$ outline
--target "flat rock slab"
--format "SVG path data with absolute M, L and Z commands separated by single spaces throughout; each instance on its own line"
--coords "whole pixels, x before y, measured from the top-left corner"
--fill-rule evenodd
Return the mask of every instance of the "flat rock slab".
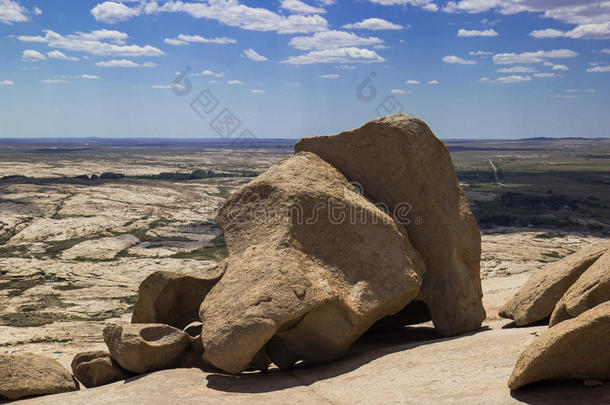
M 501 329 L 508 321 L 494 321 L 489 324 L 490 329 L 457 338 L 440 339 L 431 326 L 405 329 L 399 333 L 362 337 L 343 360 L 327 365 L 295 369 L 290 372 L 273 371 L 268 374 L 247 374 L 239 376 L 206 373 L 196 369 L 180 369 L 160 371 L 137 378 L 94 389 L 34 399 L 22 402 L 28 404 L 105 405 L 109 403 L 123 405 L 144 404 L 148 405 L 234 403 L 263 404 L 359 404 L 396 403 L 431 404 L 443 403 L 494 404 L 530 403 L 541 404 L 571 404 L 575 403 L 604 404 L 610 402 L 610 384 L 593 387 L 563 382 L 538 386 L 511 394 L 506 383 L 518 356 L 535 338 L 532 333 L 544 331 L 545 326 Z
M 78 244 L 67 250 L 62 253 L 62 259 L 68 260 L 80 258 L 104 260 L 114 259 L 118 253 L 140 242 L 139 239 L 132 235 L 126 234 L 121 236 L 103 238 L 85 241 Z

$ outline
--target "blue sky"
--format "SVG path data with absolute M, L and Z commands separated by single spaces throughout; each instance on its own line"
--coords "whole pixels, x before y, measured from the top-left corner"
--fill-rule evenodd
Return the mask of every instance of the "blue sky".
M 401 110 L 424 119 L 441 138 L 504 138 L 585 136 L 608 138 L 610 125 L 610 3 L 605 0 L 354 0 L 309 0 L 105 1 L 0 0 L 0 137 L 200 137 L 239 136 L 245 131 L 259 138 L 293 138 L 332 133 L 358 126 L 385 111 Z M 212 123 L 228 110 L 239 125 L 230 133 L 215 132 Z M 197 114 L 191 105 L 194 100 L 201 102 L 201 92 L 217 106 L 209 113 Z

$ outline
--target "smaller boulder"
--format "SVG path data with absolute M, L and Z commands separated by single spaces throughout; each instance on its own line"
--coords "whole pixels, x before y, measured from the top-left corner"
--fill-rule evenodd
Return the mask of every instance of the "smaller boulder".
M 609 380 L 610 380 L 610 329 L 610 301 L 595 307 L 575 318 L 567 320 L 543 332 L 521 355 L 516 364 L 508 383 L 509 389 L 516 389 L 533 382 L 552 379 Z
M 549 318 L 558 302 L 574 282 L 599 258 L 610 248 L 610 243 L 606 243 L 588 247 L 580 251 L 548 265 L 533 274 L 524 285 L 499 311 L 499 315 L 504 318 L 513 319 L 516 325 L 523 326 L 544 320 Z
M 575 317 L 588 310 L 602 303 L 610 300 L 610 251 L 602 256 L 586 271 L 579 278 L 568 290 L 557 304 L 551 316 L 550 322 L 550 326 L 553 326 L 564 320 Z
M 187 351 L 191 343 L 191 337 L 182 331 L 171 326 L 160 324 L 132 324 L 130 325 L 111 325 L 106 327 L 103 332 L 105 342 L 109 349 L 111 355 L 122 368 L 135 373 L 141 374 L 151 371 L 170 368 L 178 364 Z
M 158 323 L 165 324 L 182 329 L 194 321 L 199 321 L 199 308 L 204 298 L 224 273 L 225 266 L 222 262 L 218 266 L 195 273 L 184 274 L 168 271 L 157 271 L 148 276 L 140 285 L 138 297 L 132 317 L 131 323 Z
M 71 366 L 74 375 L 85 387 L 90 388 L 108 384 L 129 378 L 132 374 L 122 368 L 111 358 L 109 353 L 105 351 L 90 351 L 77 354 L 72 361 Z
M 17 355 L 0 354 L 0 398 L 6 398 L 10 400 L 15 400 L 23 397 L 61 393 L 78 390 L 78 386 L 69 371 L 64 368 L 60 363 L 53 359 L 43 356 L 28 353 Z

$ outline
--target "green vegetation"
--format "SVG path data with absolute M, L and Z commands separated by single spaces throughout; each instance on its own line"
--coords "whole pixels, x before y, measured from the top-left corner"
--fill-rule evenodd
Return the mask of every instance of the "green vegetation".
M 169 257 L 179 259 L 208 260 L 214 260 L 219 261 L 225 259 L 228 255 L 228 250 L 225 243 L 224 236 L 222 234 L 211 240 L 212 246 L 205 247 L 186 252 L 179 252 Z

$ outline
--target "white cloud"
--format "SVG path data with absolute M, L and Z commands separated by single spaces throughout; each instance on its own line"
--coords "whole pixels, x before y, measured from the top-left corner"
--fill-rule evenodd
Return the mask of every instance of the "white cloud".
M 80 77 L 83 79 L 95 80 L 99 79 L 99 76 L 95 75 L 86 74 L 82 74 Z
M 31 50 L 27 49 L 29 50 L 24 50 L 22 53 L 22 60 L 27 61 L 38 61 L 47 59 L 45 55 L 35 50 Z
M 576 99 L 577 97 L 578 96 L 570 95 L 555 95 L 554 98 L 559 99 Z
M 264 90 L 260 89 L 254 89 L 250 90 L 251 93 L 258 94 L 264 94 L 265 92 Z
M 452 55 L 450 56 L 446 56 L 442 58 L 442 61 L 446 63 L 455 64 L 463 64 L 468 65 L 477 64 L 477 62 L 476 61 L 468 60 Z
M 209 38 L 203 37 L 199 35 L 190 35 L 180 34 L 175 38 L 168 38 L 164 39 L 164 42 L 171 45 L 181 46 L 190 43 L 200 43 L 223 44 L 233 44 L 237 42 L 235 39 L 226 37 L 217 37 Z
M 564 32 L 559 30 L 553 29 L 536 30 L 531 32 L 530 35 L 537 38 L 551 38 L 564 37 L 576 39 L 610 39 L 610 22 L 594 24 L 582 24 L 569 31 Z
M 99 67 L 116 67 L 125 68 L 146 67 L 154 67 L 158 65 L 150 62 L 138 63 L 125 59 L 121 59 L 119 60 L 113 60 L 97 62 L 95 65 Z
M 36 7 L 34 7 L 33 10 L 32 10 L 35 15 L 38 16 L 42 14 L 42 10 L 40 8 Z
M 504 84 L 522 82 L 527 82 L 531 81 L 531 76 L 512 75 L 510 76 L 499 77 L 499 78 L 495 80 L 500 83 L 506 83 Z
M 330 79 L 334 79 L 340 77 L 340 75 L 338 74 L 323 74 L 325 75 L 320 75 L 321 78 Z
M 532 67 L 516 66 L 515 67 L 507 68 L 502 68 L 497 70 L 498 73 L 510 74 L 515 73 L 531 73 L 536 72 L 536 68 Z
M 178 88 L 182 89 L 185 87 L 184 85 L 172 83 L 173 84 L 167 85 L 152 85 L 151 87 L 154 89 L 169 89 Z
M 539 78 L 547 78 L 556 77 L 556 74 L 554 73 L 543 72 L 541 73 L 536 73 L 535 72 L 534 77 Z
M 264 56 L 260 54 L 250 47 L 249 49 L 244 49 L 242 53 L 245 57 L 251 60 L 259 62 L 260 61 L 267 61 L 268 59 Z
M 301 14 L 322 14 L 326 12 L 323 8 L 315 7 L 309 5 L 299 0 L 282 0 L 280 4 L 282 9 L 288 10 L 294 13 Z
M 322 50 L 335 49 L 356 46 L 374 46 L 383 45 L 384 41 L 382 39 L 375 37 L 360 37 L 355 34 L 342 31 L 332 31 L 317 32 L 311 36 L 300 36 L 292 38 L 289 42 L 289 45 L 300 50 Z
M 121 21 L 125 21 L 134 16 L 139 15 L 139 10 L 130 8 L 121 3 L 111 1 L 107 1 L 95 6 L 91 11 L 91 13 L 97 21 L 112 24 Z
M 602 53 L 609 54 L 610 54 L 610 49 L 603 49 L 599 51 Z
M 219 78 L 225 77 L 224 76 L 224 72 L 217 73 L 210 70 L 203 70 L 201 73 L 201 75 L 206 76 L 213 76 Z
M 329 24 L 322 16 L 315 14 L 311 15 L 293 14 L 287 16 L 279 14 L 264 8 L 250 7 L 240 3 L 236 0 L 211 0 L 204 2 L 189 2 L 169 0 L 161 3 L 155 1 L 143 2 L 136 6 L 130 8 L 120 3 L 112 2 L 105 2 L 93 8 L 92 13 L 98 21 L 107 22 L 123 21 L 134 16 L 145 14 L 174 13 L 186 13 L 195 18 L 211 19 L 228 26 L 237 27 L 245 30 L 262 31 L 275 31 L 279 33 L 309 33 L 326 30 Z
M 480 51 L 470 51 L 469 54 L 471 56 L 484 56 L 491 55 L 494 53 L 492 52 L 484 51 L 478 50 Z
M 228 83 L 226 84 L 233 85 L 243 85 L 244 83 L 238 80 L 230 80 L 226 82 Z
M 459 29 L 457 37 L 494 37 L 499 35 L 494 29 L 480 30 L 473 30 Z
M 407 80 L 405 83 L 408 85 L 417 85 L 421 84 L 421 82 L 417 80 Z
M 23 7 L 15 1 L 7 0 L 0 0 L 0 22 L 7 24 L 11 24 L 14 22 L 22 22 L 29 21 L 27 14 L 27 9 Z
M 390 6 L 401 5 L 405 6 L 407 5 L 419 7 L 427 11 L 438 11 L 438 6 L 431 0 L 369 0 L 370 2 L 381 5 Z
M 55 50 L 47 53 L 47 57 L 51 59 L 59 59 L 69 61 L 78 61 L 79 59 L 80 58 L 65 55 L 65 54 L 59 51 Z
M 70 83 L 66 80 L 62 79 L 44 79 L 46 80 L 41 80 L 42 83 L 49 84 L 63 84 Z
M 379 18 L 369 18 L 359 22 L 343 25 L 343 29 L 356 29 L 379 30 L 400 30 L 404 28 L 402 25 L 392 23 L 386 20 Z
M 493 82 L 493 80 L 492 80 L 488 77 L 482 77 L 478 80 L 481 82 L 487 83 L 489 82 Z
M 557 65 L 553 65 L 552 70 L 564 71 L 568 71 L 571 69 L 568 66 L 559 64 Z
M 297 56 L 292 56 L 281 62 L 285 63 L 296 64 L 331 63 L 366 63 L 385 62 L 384 58 L 378 55 L 375 51 L 353 47 L 348 47 L 346 48 L 328 49 L 326 50 L 312 51 L 306 54 Z
M 0 86 L 9 86 L 14 85 L 14 82 L 10 80 L 3 80 L 1 81 L 0 82 Z
M 607 66 L 597 66 L 590 68 L 587 69 L 587 72 L 610 72 L 610 65 L 605 65 Z
M 399 89 L 392 89 L 391 92 L 391 94 L 406 94 L 407 92 L 405 90 Z
M 148 45 L 144 46 L 132 45 L 127 45 L 125 42 L 128 36 L 122 32 L 102 29 L 94 31 L 88 33 L 78 32 L 64 36 L 50 30 L 45 30 L 45 36 L 18 36 L 17 39 L 24 42 L 34 42 L 47 43 L 49 47 L 54 48 L 64 49 L 77 52 L 83 52 L 98 56 L 120 56 L 125 57 L 158 56 L 165 54 L 158 48 Z
M 431 85 L 436 85 L 441 83 L 437 80 L 431 80 L 427 82 L 427 83 Z
M 528 52 L 526 52 L 519 54 L 511 53 L 497 54 L 493 56 L 493 62 L 496 64 L 519 64 L 540 63 L 545 61 L 545 59 L 552 58 L 570 58 L 575 57 L 579 54 L 569 49 L 559 49 L 559 50 Z

